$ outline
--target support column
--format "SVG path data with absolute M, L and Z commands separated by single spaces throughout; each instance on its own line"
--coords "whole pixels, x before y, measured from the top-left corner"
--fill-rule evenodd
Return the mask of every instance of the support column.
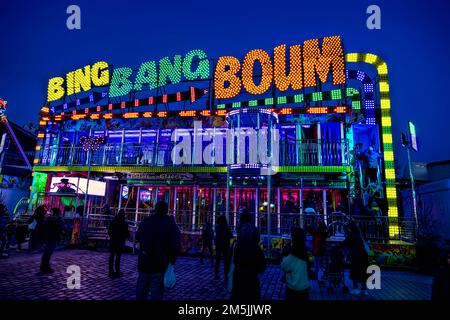
M 138 150 L 134 150 L 136 151 L 138 156 L 136 158 L 136 165 L 138 165 L 142 162 L 143 162 L 142 160 L 144 156 L 142 142 L 142 129 L 141 127 L 139 131 L 138 144 Z M 142 155 L 140 158 L 139 155 Z
M 268 249 L 268 256 L 270 259 L 271 255 L 271 207 L 271 175 L 268 175 L 267 178 L 267 225 L 267 229 Z
M 230 224 L 230 185 L 230 166 L 227 166 L 227 171 L 226 190 L 226 209 L 225 207 L 226 213 L 226 219 L 228 224 Z
M 119 161 L 120 166 L 122 163 L 123 152 L 125 140 L 125 129 L 123 129 L 122 132 L 122 136 L 120 148 Z
M 122 199 L 122 190 L 124 186 L 124 185 L 121 184 L 119 190 L 120 190 L 119 194 L 119 198 L 118 209 L 119 210 L 121 209 Z
M 255 226 L 258 227 L 259 223 L 259 187 L 256 187 L 255 192 Z
M 178 192 L 178 187 L 175 186 L 174 189 L 173 206 L 173 213 L 175 218 L 176 218 L 177 202 L 178 193 L 177 190 Z
M 236 229 L 237 225 L 237 189 L 235 186 L 234 190 L 234 194 L 233 209 L 233 225 Z
M 139 185 L 137 188 L 136 198 L 136 202 L 135 217 L 134 222 L 135 220 L 135 226 L 137 226 L 138 222 L 139 206 L 140 187 Z
M 277 233 L 280 234 L 281 234 L 281 191 L 279 187 L 277 187 Z
M 298 122 L 296 125 L 296 136 L 295 140 L 296 148 L 296 165 L 303 165 L 301 147 L 301 126 Z
M 103 147 L 102 165 L 105 165 L 106 164 L 107 154 L 108 148 L 108 144 L 104 144 Z
M 300 216 L 300 220 L 299 223 L 302 228 L 304 227 L 303 225 L 304 221 L 303 216 L 303 178 L 301 178 L 300 181 L 299 199 Z
M 327 215 L 327 194 L 326 189 L 323 189 L 323 209 L 324 221 L 326 225 L 327 223 L 328 218 Z
M 346 165 L 345 156 L 346 155 L 347 147 L 344 131 L 344 126 L 343 122 L 340 122 L 340 139 L 341 157 L 341 163 L 342 165 Z
M 155 205 L 158 201 L 158 186 L 156 186 L 154 187 L 155 193 Z
M 196 218 L 197 194 L 197 186 L 194 186 L 193 197 L 193 204 L 192 219 L 191 224 L 192 222 L 192 228 L 193 232 L 195 230 L 196 222 Z
M 216 207 L 217 200 L 216 202 L 217 196 L 217 189 L 215 186 L 213 189 L 213 219 L 212 223 L 213 227 L 215 226 L 216 222 L 216 208 L 217 206 Z
M 317 148 L 318 156 L 318 161 L 317 165 L 322 165 L 322 149 L 321 131 L 321 126 L 319 122 L 317 125 L 317 133 L 318 139 L 317 143 L 318 149 Z

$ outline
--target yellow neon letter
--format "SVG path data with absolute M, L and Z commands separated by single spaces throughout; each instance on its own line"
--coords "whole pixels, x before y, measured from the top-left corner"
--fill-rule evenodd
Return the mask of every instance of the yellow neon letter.
M 49 78 L 48 87 L 48 102 L 57 100 L 63 97 L 63 96 L 65 92 L 64 88 L 62 86 L 64 82 L 64 79 L 60 77 L 55 77 L 50 79 Z

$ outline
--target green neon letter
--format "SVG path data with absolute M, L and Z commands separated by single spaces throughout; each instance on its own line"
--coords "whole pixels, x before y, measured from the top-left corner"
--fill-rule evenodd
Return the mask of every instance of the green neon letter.
M 209 62 L 207 59 L 206 53 L 202 50 L 193 50 L 188 52 L 185 57 L 183 63 L 183 71 L 184 77 L 188 80 L 203 79 L 207 79 L 209 76 Z M 196 55 L 200 60 L 198 64 L 197 68 L 193 73 L 191 68 L 193 59 Z
M 169 78 L 172 84 L 176 84 L 180 82 L 181 78 L 182 64 L 182 59 L 180 55 L 176 55 L 174 57 L 174 61 L 173 65 L 168 57 L 163 58 L 159 62 L 159 81 L 158 86 L 163 86 L 167 84 L 167 78 Z
M 142 90 L 142 86 L 143 84 L 147 84 L 149 85 L 149 89 L 155 89 L 157 86 L 157 74 L 156 65 L 154 61 L 149 61 L 141 64 L 140 68 L 139 68 L 134 87 L 135 90 Z
M 124 68 L 120 68 L 114 69 L 109 91 L 109 97 L 116 97 L 125 95 L 129 93 L 133 86 L 129 78 L 132 73 L 132 68 L 122 67 Z

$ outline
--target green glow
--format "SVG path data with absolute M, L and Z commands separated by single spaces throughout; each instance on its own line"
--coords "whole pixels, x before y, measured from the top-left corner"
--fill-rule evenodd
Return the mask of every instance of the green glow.
M 277 171 L 280 172 L 307 172 L 311 173 L 334 172 L 336 173 L 341 172 L 350 172 L 352 167 L 348 166 L 280 166 Z
M 321 101 L 323 100 L 322 93 L 323 92 L 313 92 L 312 95 L 312 100 L 315 101 Z
M 202 50 L 193 50 L 187 53 L 184 59 L 183 64 L 183 74 L 187 80 L 206 79 L 208 78 L 210 73 L 209 64 L 206 53 Z M 200 60 L 196 69 L 193 73 L 191 69 L 193 59 L 196 55 Z
M 335 89 L 335 90 L 319 92 L 308 94 L 306 94 L 306 98 L 309 100 L 318 101 L 325 101 L 338 100 L 342 99 L 346 89 Z M 296 94 L 298 95 L 276 97 L 276 101 L 274 98 L 268 98 L 264 99 L 263 106 L 273 106 L 274 100 L 278 104 L 286 104 L 289 97 L 294 99 L 294 103 L 302 103 L 305 99 L 305 94 Z M 357 89 L 351 88 L 347 88 L 347 91 L 350 96 L 349 98 L 352 100 L 352 107 L 357 110 L 361 108 L 360 95 Z M 246 102 L 247 102 L 249 107 L 255 107 L 261 105 L 258 100 L 250 100 Z M 232 108 L 233 104 L 231 103 L 224 104 L 220 104 L 216 106 L 219 109 L 223 109 Z M 246 101 L 240 101 L 242 107 L 242 102 Z M 354 102 L 358 100 L 358 102 Z
M 265 101 L 265 105 L 273 105 L 274 103 L 274 99 L 272 98 L 266 98 Z
M 116 97 L 125 95 L 129 93 L 133 86 L 131 81 L 129 79 L 132 73 L 132 69 L 127 67 L 119 68 L 114 69 L 113 75 L 109 89 L 109 97 Z
M 233 102 L 232 105 L 233 108 L 239 108 L 241 105 L 241 103 L 239 102 Z
M 163 167 L 139 166 L 91 166 L 91 172 L 105 172 L 112 173 L 120 171 L 135 172 L 149 172 L 153 173 L 162 172 L 210 172 L 227 173 L 227 166 L 185 166 Z M 326 172 L 333 172 L 337 173 L 342 172 L 351 172 L 351 166 L 281 166 L 277 168 L 278 172 L 315 172 L 319 173 Z M 56 172 L 79 171 L 88 171 L 88 166 L 35 166 L 33 170 L 38 170 L 42 172 Z
M 45 189 L 48 175 L 46 173 L 34 172 L 33 180 L 30 195 L 30 199 L 29 208 L 30 210 L 34 208 L 37 205 L 38 195 L 45 192 Z
M 168 172 L 208 172 L 227 173 L 227 166 L 180 166 L 164 167 L 156 166 L 158 167 L 146 166 L 91 166 L 91 172 L 103 172 L 107 173 L 124 172 L 147 172 L 151 173 Z M 88 172 L 88 166 L 35 166 L 34 169 L 35 171 L 46 172 L 60 172 L 77 171 Z
M 182 57 L 179 55 L 175 55 L 173 65 L 168 56 L 162 59 L 161 59 L 159 63 L 159 86 L 165 86 L 169 77 L 171 84 L 176 84 L 181 81 L 182 65 Z
M 359 110 L 361 109 L 361 105 L 360 101 L 352 101 L 352 108 L 355 110 Z
M 351 97 L 355 95 L 359 95 L 359 91 L 354 88 L 347 88 L 346 91 L 346 97 Z
M 285 96 L 281 96 L 283 97 L 278 97 L 277 100 L 277 104 L 286 104 L 287 102 L 287 97 Z
M 340 89 L 335 89 L 337 90 L 332 90 L 331 92 L 331 96 L 332 100 L 337 100 L 342 99 L 342 93 Z
M 157 76 L 156 63 L 153 61 L 149 61 L 141 64 L 140 68 L 136 77 L 136 81 L 134 87 L 134 89 L 139 91 L 142 90 L 143 84 L 147 84 L 149 85 L 149 89 L 155 89 L 157 86 Z
M 298 95 L 294 95 L 294 102 L 296 103 L 300 103 L 304 101 L 304 95 L 302 94 L 296 94 Z

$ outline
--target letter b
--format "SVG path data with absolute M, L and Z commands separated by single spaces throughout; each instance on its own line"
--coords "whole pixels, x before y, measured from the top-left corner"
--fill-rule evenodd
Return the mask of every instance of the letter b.
M 241 80 L 236 74 L 240 69 L 240 64 L 239 60 L 234 57 L 230 56 L 223 56 L 225 57 L 220 57 L 217 63 L 215 71 L 215 79 L 214 83 L 215 95 L 217 99 L 226 98 L 230 98 L 234 97 L 240 93 L 241 87 Z M 228 86 L 225 85 L 228 84 Z
M 64 88 L 62 86 L 64 82 L 64 79 L 60 77 L 54 77 L 49 80 L 48 85 L 48 96 L 47 98 L 48 102 L 54 101 L 59 99 L 62 98 L 65 92 Z

